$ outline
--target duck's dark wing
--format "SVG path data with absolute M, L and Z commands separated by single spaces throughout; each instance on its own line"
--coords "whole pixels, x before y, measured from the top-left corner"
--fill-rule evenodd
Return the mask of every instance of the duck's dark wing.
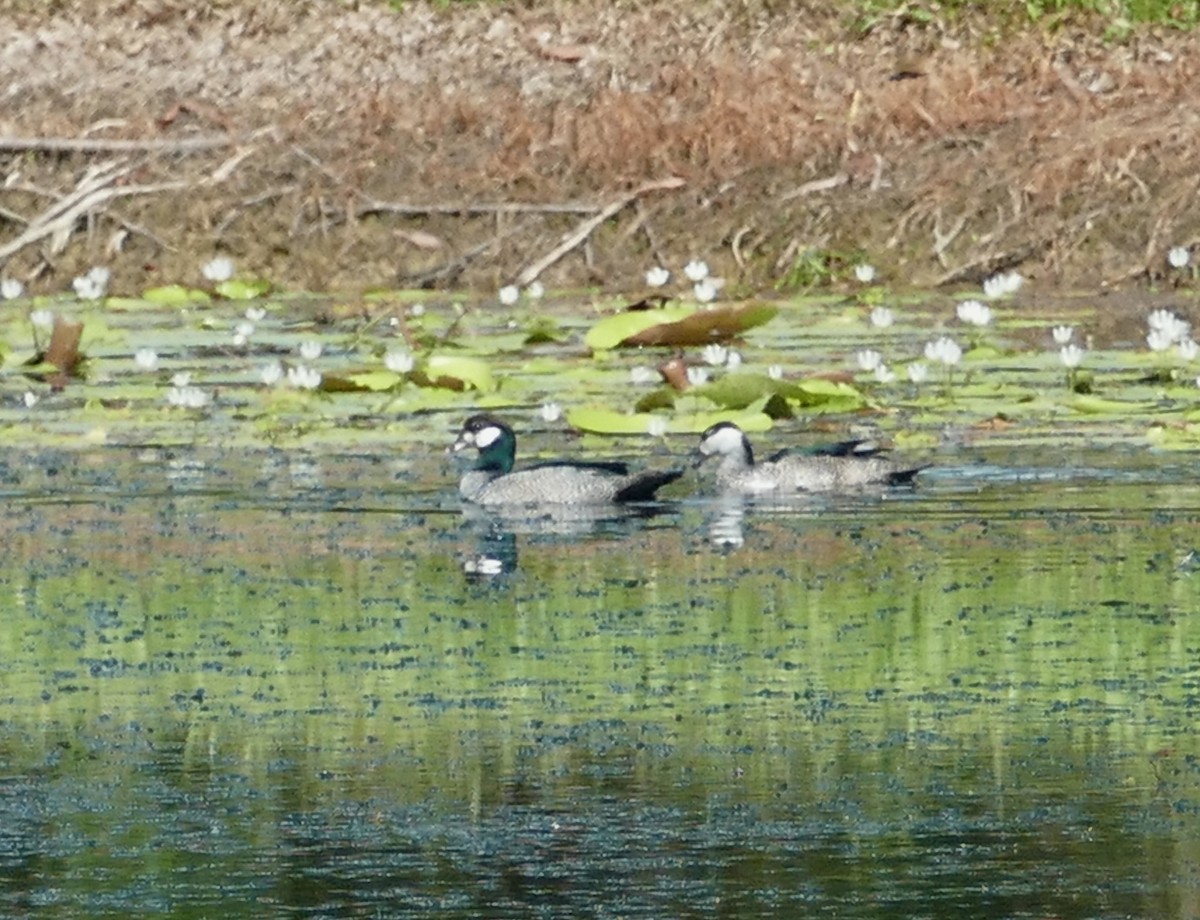
M 660 471 L 646 471 L 639 474 L 619 489 L 614 496 L 614 502 L 624 502 L 652 501 L 656 498 L 655 494 L 658 489 L 680 478 L 684 471 L 679 469 Z
M 623 476 L 629 473 L 628 463 L 620 461 L 545 461 L 521 468 L 525 471 L 550 468 L 573 468 L 588 471 L 599 471 Z
M 889 485 L 894 486 L 911 485 L 918 473 L 930 467 L 928 464 L 907 469 L 896 470 L 888 474 L 885 482 Z
M 877 456 L 887 452 L 887 449 L 872 439 L 854 439 L 824 444 L 803 448 L 785 448 L 768 457 L 768 462 L 775 462 L 787 456 L 813 456 L 844 457 L 864 459 Z

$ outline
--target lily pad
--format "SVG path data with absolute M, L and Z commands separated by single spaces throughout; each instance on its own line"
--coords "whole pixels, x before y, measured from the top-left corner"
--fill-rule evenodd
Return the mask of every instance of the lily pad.
M 143 300 L 151 304 L 171 306 L 181 306 L 195 304 L 206 304 L 211 302 L 211 297 L 206 291 L 187 287 L 179 284 L 173 284 L 149 289 L 143 292 Z M 139 301 L 130 301 L 136 305 Z
M 585 407 L 567 411 L 566 418 L 569 425 L 582 431 L 600 434 L 648 434 L 653 423 L 666 422 L 666 431 L 672 433 L 700 433 L 712 425 L 722 421 L 732 421 L 744 430 L 754 432 L 768 430 L 772 424 L 772 419 L 758 409 L 742 412 L 721 411 L 708 413 L 697 413 L 667 417 L 660 414 L 646 413 L 624 413 L 611 410 Z
M 234 300 L 248 300 L 255 299 L 264 295 L 272 288 L 269 281 L 259 279 L 255 280 L 231 279 L 217 284 L 214 289 L 217 294 L 227 299 Z
M 377 369 L 347 374 L 346 378 L 362 389 L 374 392 L 382 392 L 396 388 L 405 380 L 405 376 L 386 369 Z
M 488 392 L 494 389 L 494 382 L 489 365 L 483 361 L 476 358 L 456 355 L 435 355 L 430 357 L 422 369 L 413 373 L 412 379 L 420 385 L 456 390 L 463 390 L 469 387 L 482 392 Z
M 622 345 L 646 346 L 650 345 L 693 346 L 725 341 L 749 329 L 767 322 L 777 314 L 778 308 L 769 304 L 752 302 L 747 304 L 722 306 L 710 309 L 697 309 L 689 307 L 674 307 L 626 312 L 601 320 L 587 334 L 585 343 L 594 350 L 610 349 Z

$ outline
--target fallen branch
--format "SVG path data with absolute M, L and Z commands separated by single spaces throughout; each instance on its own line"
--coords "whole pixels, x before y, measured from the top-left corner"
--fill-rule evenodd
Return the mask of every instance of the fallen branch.
M 516 279 L 517 286 L 525 286 L 537 279 L 542 272 L 589 238 L 596 228 L 629 205 L 645 195 L 657 191 L 677 189 L 686 184 L 684 179 L 672 176 L 665 179 L 645 183 L 630 193 L 612 202 L 584 221 L 556 247 L 520 272 Z
M 91 153 L 186 153 L 207 150 L 232 145 L 238 141 L 235 137 L 228 135 L 208 135 L 175 140 L 160 139 L 134 140 L 115 139 L 23 137 L 0 136 L 0 152 Z
M 1073 234 L 1084 228 L 1099 215 L 1104 212 L 1105 208 L 1099 208 L 1075 218 L 1066 226 L 1004 251 L 982 256 L 946 273 L 935 282 L 936 286 L 966 282 L 979 283 L 996 273 L 1009 270 L 1050 247 L 1056 240 Z
M 426 204 L 426 205 L 389 202 L 367 199 L 367 202 L 354 211 L 355 218 L 380 214 L 393 214 L 416 217 L 436 215 L 482 215 L 531 213 L 596 214 L 597 208 L 594 204 L 576 203 L 503 203 Z
M 809 181 L 782 195 L 778 198 L 779 204 L 801 197 L 820 192 L 829 191 L 848 184 L 851 178 L 845 173 L 839 173 L 826 178 Z
M 131 172 L 135 167 L 110 164 L 90 172 L 80 182 L 74 191 L 30 221 L 25 230 L 15 239 L 0 247 L 0 263 L 20 250 L 47 237 L 53 237 L 52 249 L 57 253 L 63 249 L 75 224 L 82 216 L 103 206 L 115 199 L 184 188 L 187 184 L 179 181 L 145 185 L 113 186 L 114 182 Z

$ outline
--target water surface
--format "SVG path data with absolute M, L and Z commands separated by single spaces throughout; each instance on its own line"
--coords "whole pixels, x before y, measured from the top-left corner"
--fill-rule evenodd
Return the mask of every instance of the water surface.
M 960 452 L 913 490 L 782 505 L 733 506 L 685 495 L 641 516 L 491 522 L 463 516 L 433 452 L 413 458 L 182 448 L 11 454 L 1 472 L 5 627 L 0 636 L 0 914 L 62 916 L 464 916 L 1193 917 L 1200 909 L 1200 749 L 1194 729 L 1200 698 L 1195 541 L 1200 495 L 1183 461 L 1109 451 L 1058 457 Z

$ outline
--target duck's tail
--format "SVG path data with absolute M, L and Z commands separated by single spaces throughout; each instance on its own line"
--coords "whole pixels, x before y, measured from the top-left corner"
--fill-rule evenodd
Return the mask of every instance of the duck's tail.
M 624 484 L 615 494 L 614 501 L 624 502 L 653 501 L 656 497 L 655 493 L 660 488 L 680 478 L 684 472 L 681 468 L 662 471 L 648 471 L 637 474 Z

